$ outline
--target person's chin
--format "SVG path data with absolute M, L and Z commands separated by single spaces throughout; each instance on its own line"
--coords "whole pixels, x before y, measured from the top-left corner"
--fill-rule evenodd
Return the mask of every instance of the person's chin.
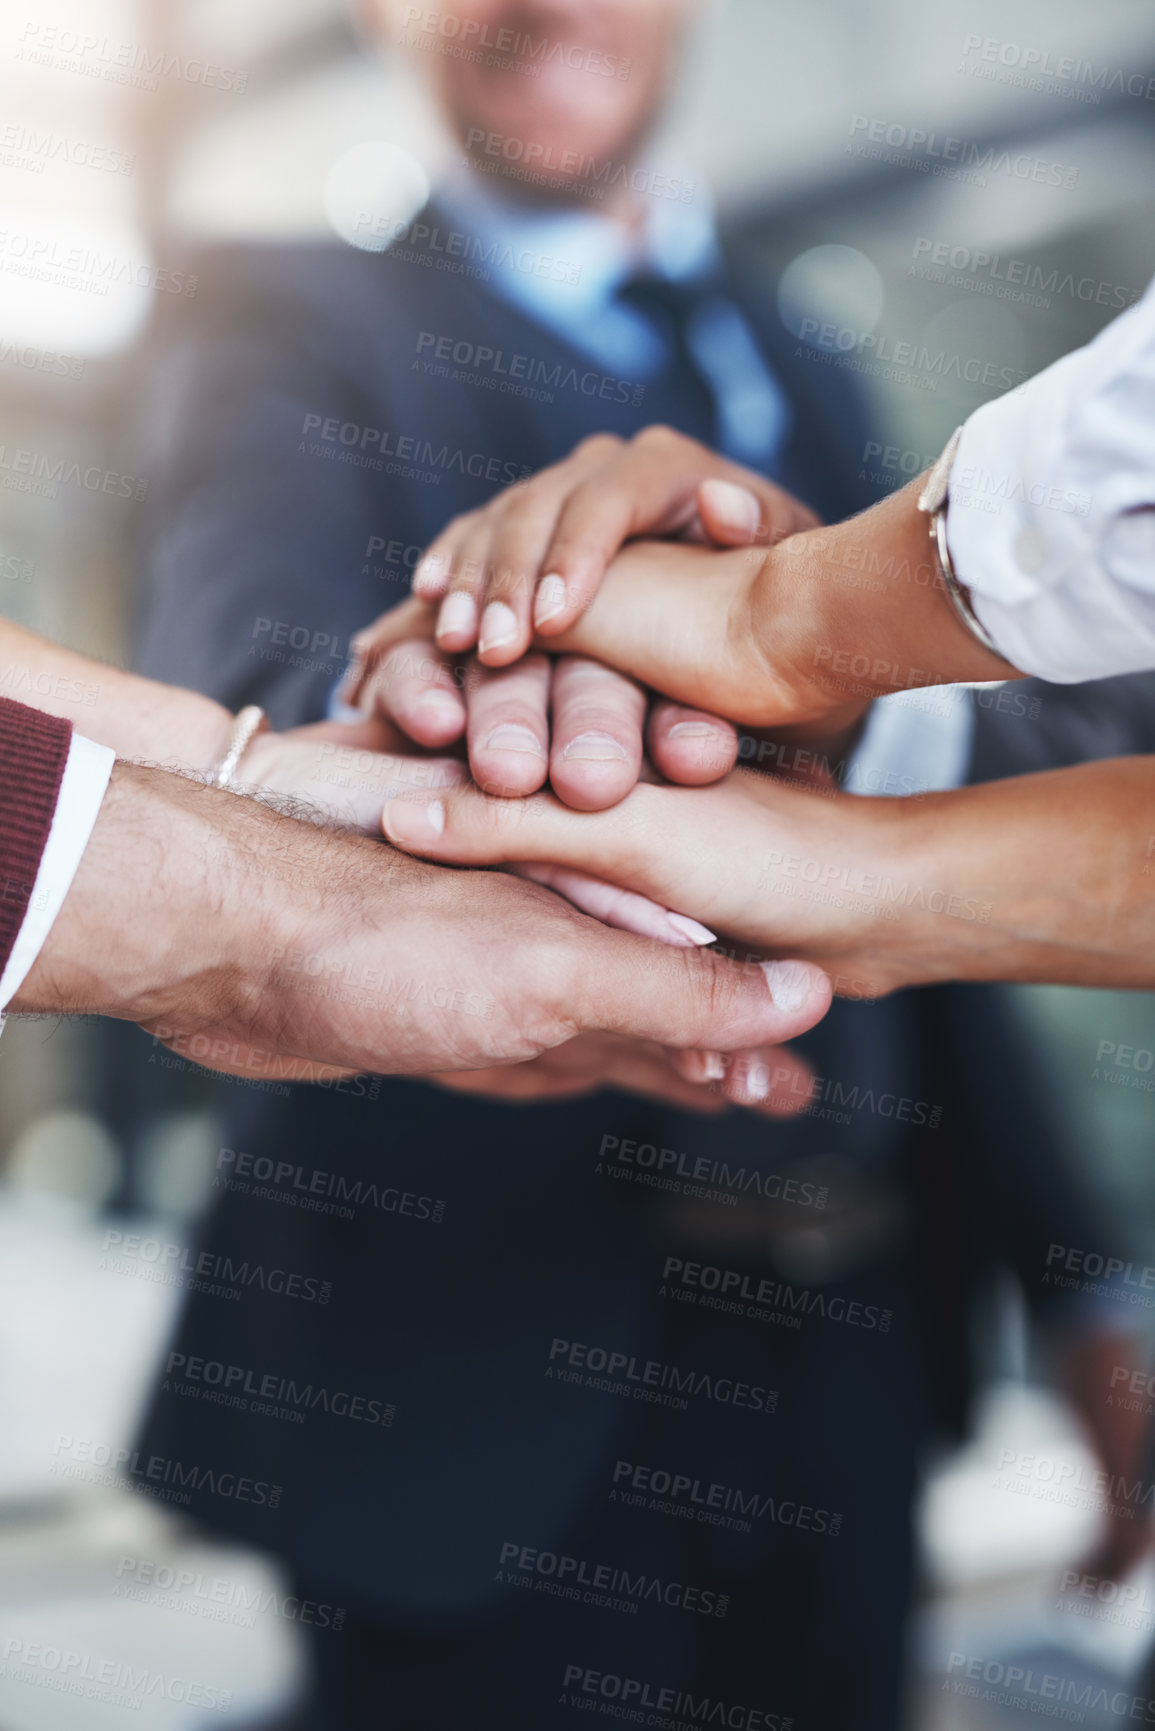
M 513 73 L 488 75 L 485 88 L 476 90 L 467 125 L 481 131 L 487 139 L 507 141 L 521 153 L 531 150 L 540 167 L 543 155 L 555 175 L 564 162 L 601 162 L 620 158 L 627 149 L 637 125 L 633 111 L 623 111 L 618 92 L 611 84 L 600 90 L 587 75 L 562 66 L 544 65 L 533 79 Z

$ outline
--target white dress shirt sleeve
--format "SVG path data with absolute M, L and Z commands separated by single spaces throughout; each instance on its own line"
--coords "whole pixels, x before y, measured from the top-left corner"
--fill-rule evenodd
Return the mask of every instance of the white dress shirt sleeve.
M 957 575 L 969 590 L 976 614 L 1006 658 L 1023 671 L 1061 684 L 1155 668 L 1155 287 L 1153 283 L 1142 300 L 1112 323 L 1094 341 L 970 417 L 963 429 L 950 481 L 946 536 Z
M 73 732 L 58 795 L 53 823 L 42 854 L 27 910 L 0 980 L 0 1028 L 8 1005 L 19 990 L 41 950 L 73 880 L 99 812 L 115 759 L 115 752 Z

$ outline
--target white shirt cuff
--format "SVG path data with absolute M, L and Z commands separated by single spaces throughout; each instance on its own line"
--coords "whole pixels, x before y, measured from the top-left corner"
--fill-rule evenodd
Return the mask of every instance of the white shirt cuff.
M 1155 288 L 1153 284 L 1142 301 L 1108 326 L 1086 347 L 1069 354 L 1019 388 L 977 410 L 964 425 L 950 479 L 947 537 L 957 576 L 968 587 L 976 614 L 1004 655 L 1023 671 L 1062 684 L 1155 667 Z
M 1023 471 L 1072 475 L 1075 466 L 1061 456 L 1030 458 L 1035 420 L 1066 378 L 1062 362 L 1037 379 L 978 411 L 965 423 L 951 477 L 946 534 L 956 574 L 969 590 L 975 613 L 1003 655 L 1022 671 L 1059 684 L 1149 669 L 1155 662 L 1155 593 L 1116 578 L 1132 568 L 1149 573 L 1155 541 L 1155 519 L 1148 510 L 1102 519 L 1092 514 L 1093 497 L 1070 486 L 1025 485 Z M 1060 420 L 1060 405 L 1056 399 L 1051 419 Z
M 19 990 L 39 954 L 69 890 L 95 823 L 115 760 L 115 752 L 73 732 L 51 827 L 42 855 L 27 910 L 0 980 L 0 1027 L 8 1004 Z

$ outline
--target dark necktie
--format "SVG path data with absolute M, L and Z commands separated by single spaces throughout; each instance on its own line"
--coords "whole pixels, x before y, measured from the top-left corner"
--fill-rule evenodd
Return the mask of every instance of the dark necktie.
M 628 277 L 617 294 L 620 301 L 642 315 L 663 343 L 667 359 L 651 390 L 653 414 L 647 413 L 648 420 L 662 418 L 713 447 L 719 444 L 719 406 L 715 387 L 695 356 L 689 338 L 694 316 L 718 296 L 719 286 L 712 277 L 678 283 L 647 269 Z

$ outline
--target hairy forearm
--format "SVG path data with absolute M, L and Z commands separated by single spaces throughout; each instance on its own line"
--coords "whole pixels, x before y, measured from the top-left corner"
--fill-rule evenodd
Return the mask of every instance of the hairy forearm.
M 11 1007 L 19 1013 L 99 1014 L 139 1023 L 186 1059 L 229 1074 L 301 1081 L 326 1080 L 383 1061 L 395 1030 L 375 1019 L 364 1029 L 339 1001 L 317 1004 L 309 994 L 312 977 L 283 969 L 288 947 L 308 939 L 309 958 L 340 971 L 378 935 L 347 890 L 350 871 L 378 866 L 381 851 L 375 844 L 299 823 L 262 805 L 182 776 L 118 761 L 75 879 L 40 953 Z M 388 865 L 380 861 L 379 892 L 389 881 Z
M 78 732 L 115 750 L 119 756 L 176 765 L 190 770 L 205 771 L 219 758 L 228 742 L 230 714 L 214 701 L 191 691 L 165 685 L 113 667 L 57 645 L 7 621 L 0 621 L 0 693 L 70 721 Z
M 248 975 L 260 952 L 257 936 L 265 927 L 268 874 L 244 876 L 245 856 L 268 856 L 285 821 L 255 805 L 180 776 L 118 762 L 69 893 L 47 940 L 12 1006 L 17 1010 L 98 1013 L 143 1022 L 178 1002 L 195 1011 L 224 1004 L 231 984 Z
M 890 888 L 880 891 L 876 916 L 890 906 L 896 917 L 867 917 L 872 952 L 885 972 L 903 984 L 941 979 L 1029 981 L 1138 988 L 1155 986 L 1155 757 L 1115 760 L 1027 776 L 913 800 L 878 802 L 871 819 L 875 860 L 887 871 Z

